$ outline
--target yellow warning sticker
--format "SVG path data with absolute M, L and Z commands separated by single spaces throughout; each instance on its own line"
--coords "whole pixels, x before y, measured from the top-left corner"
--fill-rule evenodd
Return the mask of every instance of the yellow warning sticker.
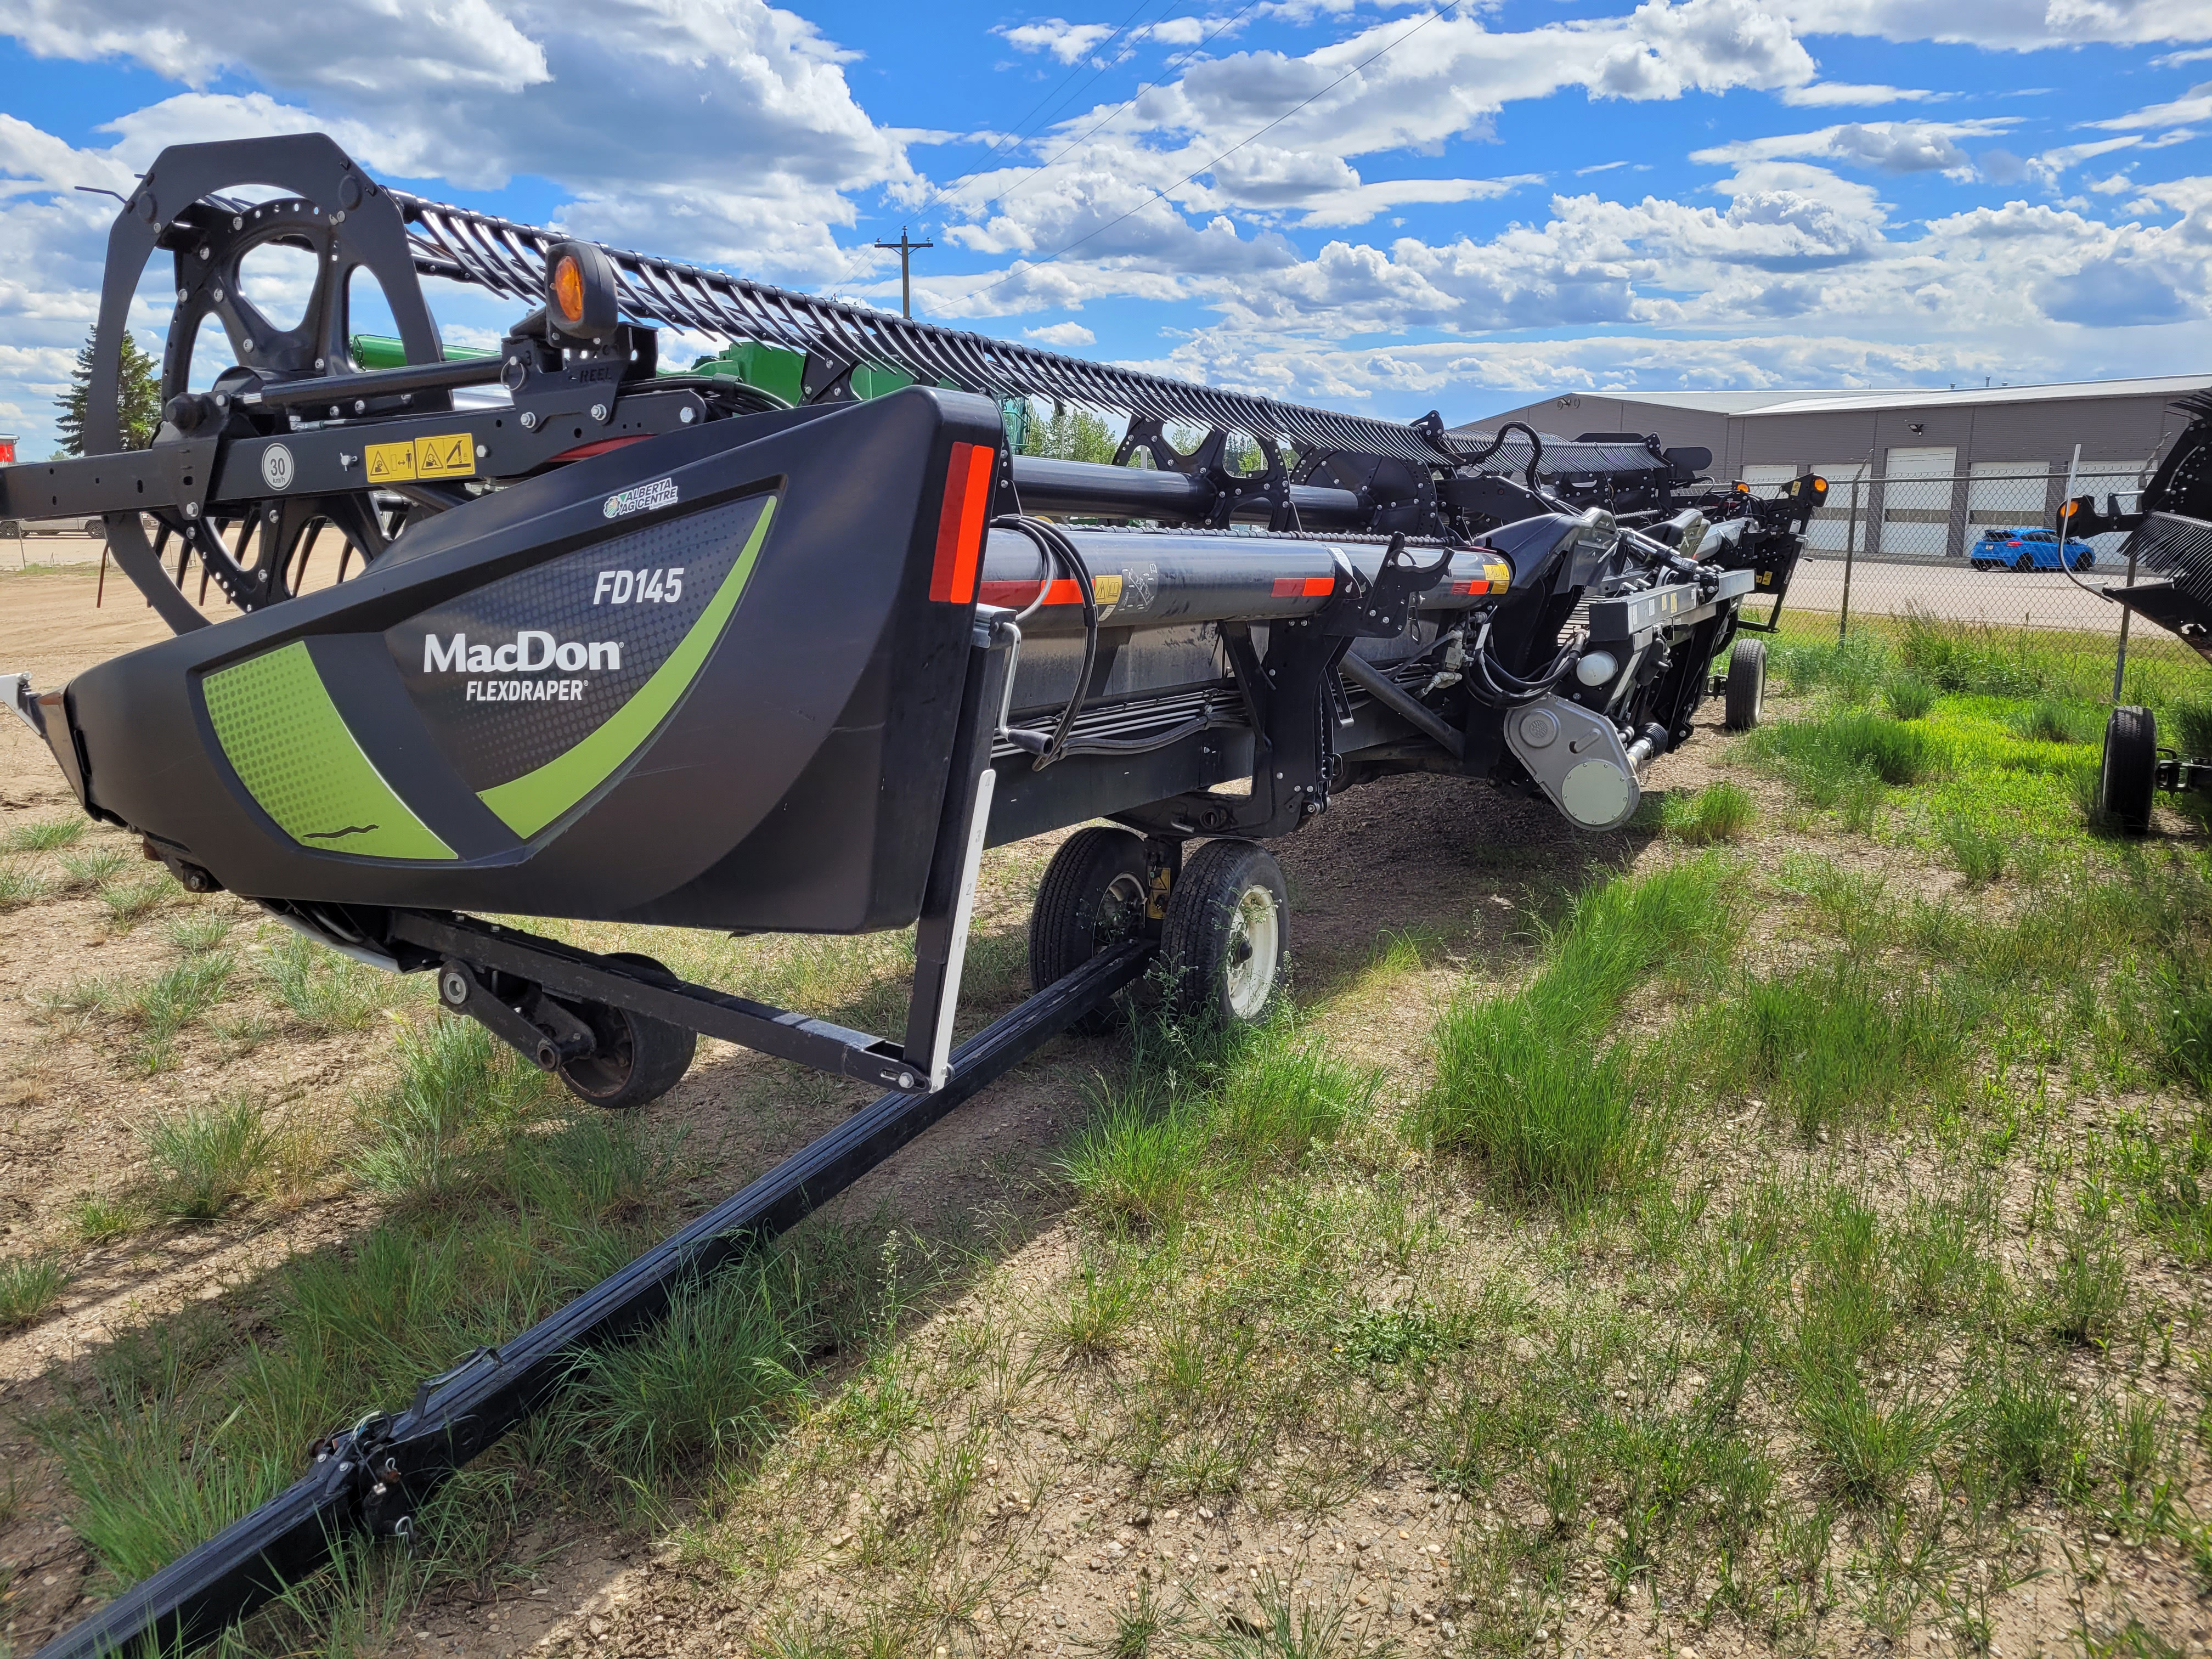
M 1093 580 L 1094 596 L 1096 602 L 1101 605 L 1112 605 L 1120 602 L 1123 590 L 1125 578 L 1120 574 L 1097 574 Z
M 416 477 L 422 478 L 443 478 L 469 477 L 475 473 L 475 451 L 471 434 L 464 432 L 416 439 L 414 443 Z
M 1509 586 L 1511 575 L 1510 567 L 1502 562 L 1497 563 L 1486 562 L 1484 567 L 1486 577 L 1492 592 L 1503 592 Z
M 371 485 L 409 481 L 416 477 L 416 446 L 411 441 L 368 445 L 366 450 L 367 481 Z

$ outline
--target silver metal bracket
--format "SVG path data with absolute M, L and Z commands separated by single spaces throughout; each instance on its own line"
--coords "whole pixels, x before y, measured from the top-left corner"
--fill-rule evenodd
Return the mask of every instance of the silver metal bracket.
M 30 675 L 27 672 L 0 673 L 0 694 L 4 696 L 11 710 L 42 740 L 47 736 L 44 712 L 30 686 Z
M 1548 695 L 1508 713 L 1504 723 L 1507 745 L 1565 817 L 1584 829 L 1603 831 L 1617 828 L 1632 816 L 1641 799 L 1640 779 L 1616 727 L 1606 718 L 1568 700 Z

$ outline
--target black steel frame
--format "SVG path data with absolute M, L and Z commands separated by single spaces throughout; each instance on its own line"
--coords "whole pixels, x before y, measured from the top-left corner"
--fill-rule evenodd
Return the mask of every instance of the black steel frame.
M 889 1092 L 539 1324 L 422 1383 L 405 1410 L 374 1415 L 317 1444 L 311 1471 L 281 1495 L 134 1587 L 38 1652 L 36 1659 L 107 1659 L 173 1651 L 201 1644 L 319 1569 L 350 1534 L 407 1536 L 419 1505 L 456 1471 L 556 1395 L 580 1350 L 632 1337 L 659 1318 L 675 1296 L 805 1218 L 1145 972 L 1156 946 L 1135 939 L 1114 947 L 1032 997 L 952 1053 L 947 1085 L 930 1093 Z

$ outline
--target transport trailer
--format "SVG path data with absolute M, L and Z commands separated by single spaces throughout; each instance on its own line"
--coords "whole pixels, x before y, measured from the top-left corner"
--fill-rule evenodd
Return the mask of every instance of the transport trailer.
M 1520 426 L 1468 443 L 1443 426 L 1343 415 L 1089 363 L 552 234 L 386 190 L 320 135 L 170 148 L 143 178 L 111 233 L 83 458 L 0 468 L 0 515 L 99 517 L 114 558 L 175 633 L 49 689 L 0 680 L 90 815 L 132 831 L 192 891 L 231 890 L 359 961 L 434 976 L 438 995 L 600 1107 L 637 1107 L 674 1086 L 703 1033 L 879 1089 L 877 1103 L 550 1320 L 321 1444 L 301 1485 L 140 1585 L 47 1652 L 74 1655 L 200 1642 L 319 1563 L 349 1528 L 398 1536 L 437 1482 L 557 1389 L 566 1354 L 635 1331 L 687 1280 L 798 1218 L 1055 1034 L 1106 1026 L 1139 994 L 1174 1018 L 1247 1022 L 1265 1012 L 1289 951 L 1283 879 L 1264 842 L 1310 823 L 1342 790 L 1404 772 L 1457 773 L 1542 799 L 1584 830 L 1625 824 L 1652 757 L 1679 744 L 1717 690 L 1735 727 L 1759 719 L 1765 653 L 1735 635 L 1764 572 L 1778 597 L 1823 485 L 1806 478 L 1778 506 L 1698 477 L 1705 459 L 1613 440 L 1560 443 Z M 483 913 L 797 933 L 917 930 L 904 1027 L 877 1035 L 679 978 L 647 957 L 579 951 Z M 1056 849 L 1031 908 L 1029 1000 L 958 1048 L 951 1038 L 979 860 L 987 846 L 1083 824 Z M 149 448 L 125 451 L 114 415 L 118 341 L 149 260 L 167 253 L 178 297 L 163 362 L 163 421 Z M 1117 465 L 1013 454 L 1007 426 L 1036 398 L 1079 401 L 1127 422 Z M 422 274 L 475 283 L 528 307 L 494 354 L 447 359 L 423 301 Z M 255 301 L 248 255 L 272 241 L 313 252 L 320 275 L 297 325 L 279 330 Z M 346 294 L 361 270 L 381 286 L 399 332 L 379 368 L 353 360 Z M 730 336 L 724 353 L 663 373 L 661 326 Z M 236 361 L 194 389 L 193 343 L 212 316 Z M 343 549 L 309 568 L 320 532 Z
M 2185 394 L 2173 406 L 2190 420 L 2162 458 L 2133 511 L 2124 512 L 2110 494 L 2101 512 L 2092 496 L 2075 497 L 2061 509 L 2063 535 L 2069 539 L 2121 530 L 2130 532 L 2114 562 L 2150 579 L 2095 590 L 2109 599 L 2177 635 L 2212 661 L 2212 393 Z M 2157 793 L 2212 794 L 2212 757 L 2186 757 L 2160 744 L 2154 715 L 2143 706 L 2118 705 L 2108 717 L 2099 781 L 2098 802 L 2106 821 L 2132 836 L 2148 833 Z

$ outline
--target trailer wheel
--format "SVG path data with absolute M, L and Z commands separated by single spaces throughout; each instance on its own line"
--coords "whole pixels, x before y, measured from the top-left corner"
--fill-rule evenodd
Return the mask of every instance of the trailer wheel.
M 1108 947 L 1139 935 L 1145 927 L 1148 899 L 1146 858 L 1143 839 L 1130 830 L 1093 826 L 1079 831 L 1062 843 L 1046 870 L 1033 904 L 1029 932 L 1029 962 L 1031 989 L 1041 991 Z M 1085 1016 L 1071 1029 L 1092 1036 L 1114 1030 L 1123 1018 L 1118 1002 L 1110 1002 Z
M 1762 715 L 1767 649 L 1762 641 L 1740 640 L 1734 647 L 1726 679 L 1724 700 L 1724 728 L 1732 731 L 1747 731 L 1757 727 Z
M 627 1109 L 642 1106 L 663 1096 L 684 1077 L 695 1054 L 697 1038 L 694 1031 L 649 1016 L 603 1004 L 586 1004 L 580 1012 L 599 1041 L 595 1054 L 562 1062 L 559 1075 L 570 1091 L 585 1102 L 608 1109 Z M 635 953 L 612 953 L 606 960 L 668 972 L 664 964 L 649 957 Z
M 1206 844 L 1187 861 L 1167 903 L 1161 954 L 1170 976 L 1169 1007 L 1180 1017 L 1226 1024 L 1249 1024 L 1260 1019 L 1276 990 L 1287 957 L 1287 902 L 1281 872 L 1273 856 L 1254 842 L 1218 839 Z
M 2156 780 L 2157 757 L 2155 720 L 2149 710 L 2139 706 L 2117 706 L 2108 718 L 2099 784 L 2099 805 L 2106 820 L 2130 835 L 2143 835 L 2149 830 Z

